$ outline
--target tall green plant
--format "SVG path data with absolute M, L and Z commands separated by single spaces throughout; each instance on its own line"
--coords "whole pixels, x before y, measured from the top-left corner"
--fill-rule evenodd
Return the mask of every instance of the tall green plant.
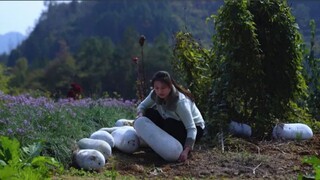
M 261 0 L 251 1 L 244 0 L 238 1 L 226 0 L 216 16 L 212 16 L 215 22 L 216 34 L 214 38 L 214 42 L 217 61 L 219 61 L 219 76 L 214 80 L 213 91 L 211 98 L 211 109 L 219 109 L 221 104 L 225 105 L 227 112 L 224 120 L 227 121 L 233 119 L 237 121 L 248 123 L 253 127 L 255 135 L 261 137 L 266 135 L 278 120 L 284 122 L 296 120 L 300 120 L 303 113 L 296 103 L 305 94 L 306 86 L 301 73 L 302 68 L 301 38 L 294 19 L 286 2 L 278 0 L 270 1 Z M 212 114 L 212 118 L 219 121 L 219 115 Z
M 254 15 L 257 28 L 258 39 L 260 43 L 262 61 L 264 76 L 263 82 L 266 93 L 269 97 L 261 97 L 264 102 L 263 104 L 265 108 L 258 111 L 256 118 L 261 116 L 268 110 L 274 117 L 270 122 L 267 116 L 261 123 L 265 127 L 269 127 L 278 121 L 285 122 L 300 122 L 305 120 L 308 116 L 302 107 L 297 104 L 302 98 L 306 96 L 306 91 L 307 87 L 304 79 L 302 75 L 302 38 L 297 25 L 295 18 L 292 14 L 290 9 L 285 1 L 275 0 L 277 1 L 263 1 L 251 1 L 249 9 Z M 259 127 L 260 127 L 260 124 L 255 124 Z
M 211 82 L 211 74 L 213 74 L 213 69 L 209 69 L 209 65 L 212 60 L 213 53 L 211 51 L 204 48 L 199 43 L 195 41 L 193 37 L 190 33 L 183 32 L 179 31 L 175 36 L 175 45 L 173 51 L 175 59 L 173 62 L 174 69 L 186 83 L 189 90 L 192 92 L 199 107 L 202 112 L 208 112 L 207 104 L 207 100 L 210 92 Z
M 211 96 L 211 103 L 210 107 L 214 110 L 211 115 L 213 120 L 212 124 L 222 123 L 221 126 L 231 119 L 238 121 L 244 121 L 251 118 L 255 108 L 259 105 L 259 100 L 262 93 L 263 95 L 262 82 L 263 77 L 262 64 L 260 56 L 259 42 L 257 38 L 256 29 L 252 14 L 248 10 L 246 1 L 226 1 L 225 5 L 220 8 L 217 15 L 212 17 L 215 22 L 216 35 L 214 37 L 214 45 L 219 72 L 214 80 L 213 89 Z
M 314 53 L 315 45 L 315 41 L 316 27 L 315 20 L 311 20 L 310 22 L 311 34 L 310 46 L 310 50 L 305 59 L 304 69 L 305 69 L 304 73 L 306 81 L 307 81 L 309 97 L 307 99 L 308 109 L 309 107 L 310 112 L 313 116 L 319 120 L 320 118 L 319 114 L 318 113 L 320 109 L 320 75 L 319 71 L 320 65 L 320 59 L 315 57 Z

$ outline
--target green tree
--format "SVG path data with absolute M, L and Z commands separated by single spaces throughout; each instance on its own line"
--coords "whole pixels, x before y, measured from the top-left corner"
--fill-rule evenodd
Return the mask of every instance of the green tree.
M 15 94 L 23 92 L 25 92 L 25 87 L 27 83 L 26 78 L 27 80 L 28 64 L 28 60 L 25 58 L 19 58 L 16 62 L 15 66 L 12 69 L 11 74 L 12 72 L 12 77 L 9 84 L 12 88 L 11 87 L 11 92 Z
M 145 62 L 145 69 L 146 77 L 150 77 L 150 79 L 155 72 L 159 70 L 163 70 L 172 71 L 172 61 L 173 55 L 172 48 L 169 43 L 169 38 L 163 33 L 162 33 L 157 37 L 156 37 L 154 41 L 151 45 L 149 44 L 148 43 L 146 47 L 145 45 L 145 58 L 144 56 Z
M 37 95 L 42 95 L 49 96 L 50 91 L 49 93 L 48 89 L 44 86 L 43 86 L 42 82 L 44 75 L 44 69 L 32 69 L 34 70 L 29 70 L 27 74 L 27 78 L 26 81 L 27 81 L 25 89 L 32 92 L 39 91 L 35 93 L 39 93 L 39 94 Z M 38 92 L 42 92 L 40 93 Z
M 93 38 L 89 38 L 83 42 L 78 54 L 77 55 L 77 77 L 80 81 L 84 88 L 87 95 L 101 95 L 105 89 L 105 85 L 111 77 L 107 77 L 111 69 L 110 63 L 114 49 L 113 44 L 110 39 L 102 39 L 95 37 L 91 37 Z
M 74 81 L 75 77 L 76 69 L 75 60 L 71 54 L 69 52 L 68 47 L 65 41 L 61 39 L 60 44 L 60 50 L 58 51 L 55 59 L 49 63 L 49 65 L 45 68 L 43 77 L 42 82 L 46 90 L 50 91 L 55 97 L 61 97 L 59 96 L 65 97 L 66 94 L 70 84 Z
M 10 87 L 10 93 L 15 94 L 25 93 L 30 92 L 34 92 L 35 90 L 48 91 L 43 86 L 41 83 L 41 79 L 43 78 L 43 70 L 31 70 L 29 69 L 28 60 L 25 58 L 21 58 L 19 59 L 18 59 L 14 67 L 10 68 L 10 73 L 11 77 L 9 82 L 8 83 Z
M 9 77 L 6 73 L 7 69 L 5 65 L 0 64 L 0 91 L 2 91 L 4 93 L 8 93 L 9 91 L 9 86 L 8 86 L 10 79 L 10 75 Z
M 127 28 L 124 33 L 123 38 L 121 42 L 117 47 L 113 55 L 113 59 L 111 62 L 111 66 L 114 69 L 111 69 L 109 77 L 113 77 L 108 82 L 110 92 L 116 92 L 120 94 L 125 98 L 136 98 L 136 87 L 137 73 L 135 64 L 131 60 L 132 58 L 137 56 L 140 57 L 139 55 L 141 51 L 139 43 L 139 39 L 140 35 L 132 28 Z

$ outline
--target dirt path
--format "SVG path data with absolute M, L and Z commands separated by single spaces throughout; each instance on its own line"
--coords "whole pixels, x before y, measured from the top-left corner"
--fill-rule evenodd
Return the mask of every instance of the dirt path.
M 202 143 L 195 146 L 195 150 L 192 153 L 190 158 L 185 163 L 168 163 L 163 160 L 149 148 L 142 148 L 137 152 L 130 155 L 114 150 L 112 159 L 110 159 L 106 166 L 107 171 L 113 168 L 122 175 L 132 176 L 138 179 L 172 179 L 176 178 L 211 179 L 220 178 L 233 179 L 297 179 L 299 174 L 308 174 L 312 173 L 312 166 L 302 163 L 302 157 L 309 155 L 313 155 L 320 156 L 320 134 L 316 134 L 311 140 L 298 142 L 299 141 L 263 141 L 255 142 L 238 138 L 228 138 L 225 142 L 225 150 L 223 154 L 220 145 L 207 145 L 211 143 Z

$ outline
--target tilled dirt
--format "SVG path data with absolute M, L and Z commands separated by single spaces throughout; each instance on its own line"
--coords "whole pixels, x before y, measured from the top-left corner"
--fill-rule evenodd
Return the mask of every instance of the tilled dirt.
M 299 175 L 305 176 L 306 175 L 312 176 L 314 172 L 312 166 L 302 162 L 303 157 L 315 155 L 320 159 L 320 134 L 316 134 L 312 139 L 303 141 L 285 141 L 281 140 L 257 141 L 233 137 L 226 138 L 223 144 L 224 148 L 221 147 L 222 143 L 213 143 L 213 140 L 207 140 L 195 145 L 194 150 L 187 161 L 183 163 L 176 162 L 172 163 L 166 162 L 150 148 L 141 148 L 133 154 L 127 154 L 114 150 L 113 156 L 106 165 L 106 170 L 115 170 L 121 175 L 129 176 L 136 179 L 228 179 L 274 179 L 278 180 L 285 179 L 297 179 Z

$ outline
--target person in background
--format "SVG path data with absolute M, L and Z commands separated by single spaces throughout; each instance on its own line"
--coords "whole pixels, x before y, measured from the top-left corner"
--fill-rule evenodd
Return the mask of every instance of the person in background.
M 137 117 L 145 116 L 155 123 L 159 127 L 178 140 L 183 146 L 183 150 L 178 160 L 178 161 L 183 162 L 187 160 L 189 154 L 193 149 L 195 142 L 199 141 L 203 135 L 204 130 L 205 126 L 205 122 L 201 114 L 194 101 L 194 99 L 191 93 L 177 84 L 174 79 L 172 79 L 169 73 L 165 71 L 157 71 L 154 75 L 151 81 L 152 89 L 148 96 L 138 105 L 137 110 Z

